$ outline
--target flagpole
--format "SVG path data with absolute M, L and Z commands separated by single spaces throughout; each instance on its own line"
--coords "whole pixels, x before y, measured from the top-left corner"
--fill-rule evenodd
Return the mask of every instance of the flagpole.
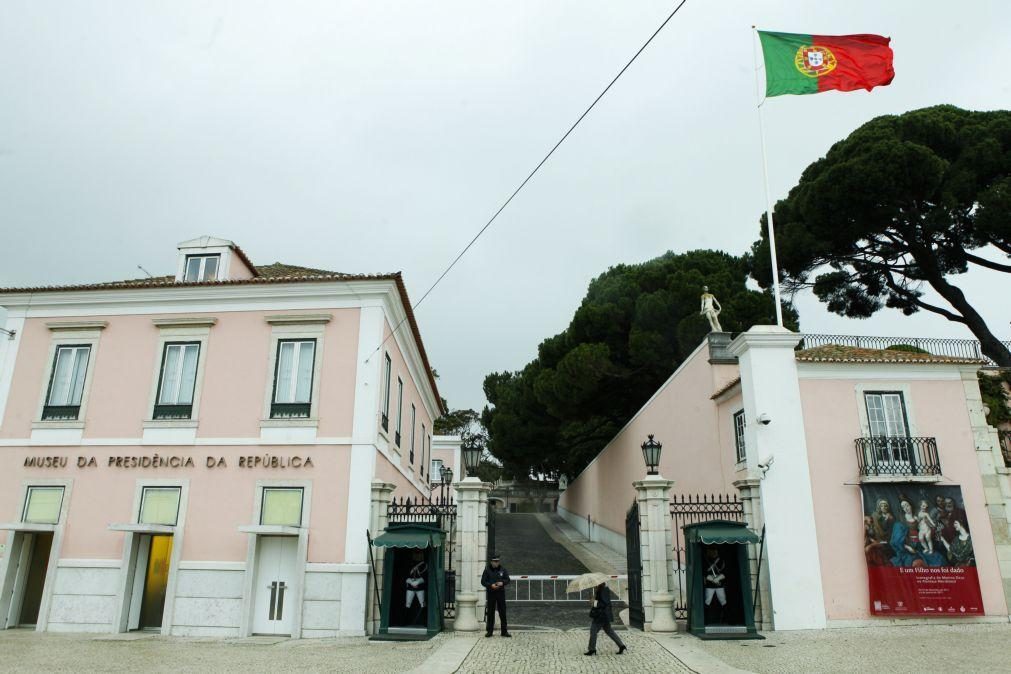
M 774 225 L 772 204 L 769 183 L 764 125 L 762 113 L 762 104 L 758 60 L 757 29 L 753 24 L 753 44 L 756 97 L 761 146 L 768 232 L 776 313 L 777 325 L 783 327 L 783 319 L 782 304 Z

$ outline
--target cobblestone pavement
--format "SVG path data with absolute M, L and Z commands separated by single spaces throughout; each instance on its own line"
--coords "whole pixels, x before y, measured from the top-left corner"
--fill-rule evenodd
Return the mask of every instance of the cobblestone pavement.
M 1 671 L 48 672 L 258 672 L 317 671 L 380 674 L 398 674 L 418 666 L 452 634 L 445 634 L 424 642 L 370 642 L 365 638 L 294 640 L 255 637 L 247 639 L 193 639 L 132 634 L 122 635 L 39 634 L 28 630 L 0 630 L 0 653 L 3 657 Z
M 697 641 L 702 649 L 733 666 L 758 673 L 875 672 L 922 674 L 933 672 L 1011 672 L 1011 660 L 1008 656 L 1008 644 L 1011 640 L 1011 625 L 1004 624 L 915 625 L 766 633 L 765 641 Z
M 598 656 L 587 657 L 583 655 L 587 647 L 589 634 L 587 630 L 573 630 L 564 632 L 517 632 L 512 639 L 494 638 L 481 638 L 459 669 L 457 674 L 547 674 L 575 672 L 599 672 L 635 674 L 655 672 L 688 674 L 690 670 L 650 638 L 640 633 L 621 632 L 620 636 L 630 648 L 625 654 L 618 656 L 614 644 L 602 632 L 598 639 Z

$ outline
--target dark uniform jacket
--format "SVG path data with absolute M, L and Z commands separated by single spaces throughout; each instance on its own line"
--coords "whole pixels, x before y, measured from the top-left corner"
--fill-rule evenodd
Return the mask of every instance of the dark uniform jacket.
M 502 564 L 496 570 L 489 565 L 487 565 L 483 573 L 481 579 L 481 583 L 488 592 L 500 592 L 504 591 L 505 586 L 511 582 L 508 572 Z M 495 590 L 491 589 L 491 585 L 502 581 L 503 587 Z

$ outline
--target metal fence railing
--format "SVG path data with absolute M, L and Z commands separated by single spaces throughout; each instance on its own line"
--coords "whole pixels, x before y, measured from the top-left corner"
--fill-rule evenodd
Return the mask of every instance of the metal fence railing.
M 924 476 L 941 474 L 936 439 L 932 437 L 862 437 L 854 440 L 860 474 L 866 476 Z
M 983 360 L 992 365 L 992 360 L 983 353 L 979 341 L 971 339 L 948 338 L 896 337 L 803 333 L 803 338 L 798 348 L 803 349 L 829 345 L 836 345 L 872 349 L 885 349 L 897 347 L 911 347 L 934 355 Z M 1004 341 L 1004 345 L 1011 349 L 1011 341 Z
M 565 592 L 569 582 L 579 576 L 575 575 L 512 575 L 510 583 L 507 587 L 507 600 L 519 602 L 580 602 L 589 603 L 593 595 L 593 588 L 574 593 Z M 628 575 L 609 575 L 608 586 L 623 602 L 627 596 L 628 586 Z

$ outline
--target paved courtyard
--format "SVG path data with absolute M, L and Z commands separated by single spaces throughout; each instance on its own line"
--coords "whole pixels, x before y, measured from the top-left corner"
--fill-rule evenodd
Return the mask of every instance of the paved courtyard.
M 623 632 L 619 635 L 630 648 L 626 653 L 619 656 L 613 643 L 603 633 L 598 636 L 597 656 L 590 657 L 584 656 L 588 641 L 589 630 L 573 630 L 562 632 L 518 632 L 511 641 L 497 638 L 479 640 L 459 670 L 459 674 L 491 674 L 506 673 L 531 674 L 549 672 L 601 672 L 633 674 L 655 672 L 687 674 L 690 670 L 653 640 L 644 634 Z
M 834 672 L 883 672 L 913 674 L 967 672 L 1011 672 L 1011 658 L 1008 654 L 1008 645 L 1011 641 L 1011 624 L 926 625 L 841 629 L 780 633 L 767 633 L 764 641 L 695 641 L 698 647 L 732 666 L 760 674 Z
M 19 672 L 278 672 L 297 671 L 384 674 L 460 674 L 605 672 L 731 674 L 754 673 L 888 672 L 894 674 L 917 674 L 965 672 L 1011 672 L 1006 644 L 1011 643 L 1011 624 L 911 626 L 827 630 L 822 632 L 770 633 L 765 641 L 702 641 L 685 634 L 652 637 L 637 631 L 620 633 L 630 650 L 619 657 L 611 641 L 601 635 L 596 658 L 583 656 L 589 633 L 585 630 L 518 631 L 512 639 L 445 633 L 428 642 L 370 642 L 364 638 L 289 640 L 266 638 L 232 639 L 194 639 L 141 635 L 40 634 L 26 630 L 0 631 L 1 670 Z

